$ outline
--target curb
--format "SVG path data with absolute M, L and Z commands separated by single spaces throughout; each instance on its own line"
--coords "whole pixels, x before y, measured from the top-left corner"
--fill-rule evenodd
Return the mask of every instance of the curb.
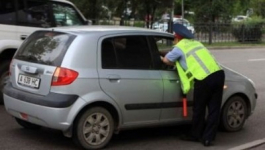
M 208 46 L 210 47 L 205 46 L 210 50 L 219 50 L 234 49 L 254 49 L 252 48 L 259 49 L 263 49 L 261 48 L 265 49 L 265 46 L 227 46 L 221 47 L 223 46 L 219 47 L 212 47 Z
M 258 140 L 248 143 L 241 145 L 227 150 L 245 150 L 259 146 L 265 143 L 265 139 L 262 139 Z

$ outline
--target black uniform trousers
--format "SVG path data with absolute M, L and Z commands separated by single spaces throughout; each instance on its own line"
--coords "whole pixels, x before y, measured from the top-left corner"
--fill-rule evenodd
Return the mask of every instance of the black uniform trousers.
M 192 126 L 191 135 L 199 139 L 213 141 L 215 138 L 217 130 L 219 123 L 221 108 L 223 89 L 225 76 L 223 70 L 220 70 L 209 75 L 209 76 L 202 80 L 195 80 L 194 87 L 194 100 L 193 107 Z M 208 115 L 205 121 L 206 109 L 207 107 L 208 109 Z

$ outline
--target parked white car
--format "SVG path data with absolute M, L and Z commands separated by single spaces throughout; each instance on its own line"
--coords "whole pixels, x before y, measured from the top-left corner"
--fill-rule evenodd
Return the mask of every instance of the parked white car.
M 152 27 L 154 29 L 158 31 L 160 31 L 167 32 L 168 30 L 168 23 L 166 22 L 161 23 L 155 22 Z
M 236 17 L 232 19 L 232 21 L 239 22 L 246 20 L 251 19 L 250 17 L 241 15 L 240 15 L 236 16 Z
M 4 103 L 3 102 L 3 96 L 2 92 L 3 88 L 6 84 L 9 78 L 8 76 L 9 72 L 9 65 L 14 54 L 21 44 L 27 37 L 28 35 L 37 30 L 42 28 L 46 28 L 62 26 L 66 26 L 87 25 L 88 22 L 81 13 L 71 2 L 64 0 L 50 0 L 40 1 L 18 0 L 11 1 L 9 0 L 0 0 L 0 63 L 0 104 Z
M 177 18 L 173 18 L 173 23 L 177 23 L 182 24 L 193 34 L 195 34 L 195 30 L 194 28 L 187 19 Z M 161 22 L 160 20 L 159 22 L 155 22 L 152 27 L 152 29 L 159 31 L 168 32 L 168 23 L 163 21 Z

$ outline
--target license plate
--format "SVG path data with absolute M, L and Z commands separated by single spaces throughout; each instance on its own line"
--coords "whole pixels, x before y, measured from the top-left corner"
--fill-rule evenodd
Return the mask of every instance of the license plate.
M 40 80 L 39 78 L 29 77 L 31 76 L 22 75 L 20 74 L 18 79 L 18 83 L 22 85 L 38 89 L 40 84 Z

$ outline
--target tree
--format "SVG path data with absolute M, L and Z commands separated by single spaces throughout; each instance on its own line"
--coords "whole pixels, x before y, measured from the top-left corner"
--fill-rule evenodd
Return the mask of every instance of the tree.
M 255 15 L 256 14 L 258 16 L 262 16 L 260 17 L 265 18 L 265 0 L 251 0 L 250 7 L 251 5 L 251 9 L 252 7 Z
M 195 13 L 195 18 L 196 22 L 215 22 L 219 21 L 226 22 L 230 22 L 233 15 L 240 13 L 235 11 L 245 11 L 249 6 L 249 4 L 250 0 L 197 0 L 192 2 L 192 9 L 194 9 Z M 233 9 L 235 8 L 236 5 L 237 7 L 237 9 Z
M 118 14 L 119 16 L 122 14 L 123 8 L 123 1 L 125 0 L 69 0 L 72 2 L 77 6 L 87 19 L 93 20 L 94 24 L 98 19 L 106 18 L 109 11 L 114 13 L 114 15 Z

